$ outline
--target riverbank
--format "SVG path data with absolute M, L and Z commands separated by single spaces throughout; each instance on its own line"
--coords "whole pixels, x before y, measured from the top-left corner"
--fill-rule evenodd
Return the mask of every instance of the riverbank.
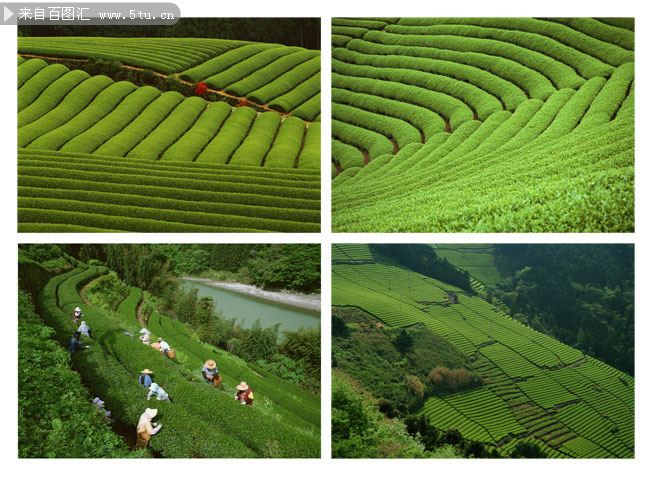
M 255 286 L 251 285 L 234 282 L 220 282 L 205 278 L 187 277 L 180 277 L 184 280 L 195 281 L 206 285 L 233 291 L 246 295 L 264 299 L 268 301 L 290 305 L 295 307 L 321 312 L 321 298 L 320 294 L 309 294 L 290 292 L 283 292 L 267 291 Z

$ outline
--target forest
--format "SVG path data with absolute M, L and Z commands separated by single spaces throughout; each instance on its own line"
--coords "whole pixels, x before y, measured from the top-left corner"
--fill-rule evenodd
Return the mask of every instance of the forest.
M 629 374 L 634 376 L 634 246 L 624 244 L 582 245 L 566 244 L 555 245 L 541 244 L 494 244 L 494 263 L 505 278 L 492 292 L 488 292 L 489 300 L 494 296 L 502 300 L 508 307 L 512 316 L 539 331 L 550 335 Z
M 22 25 L 18 27 L 18 36 L 46 37 L 51 36 L 87 36 L 137 38 L 141 37 L 214 38 L 262 42 L 290 45 L 313 49 L 320 49 L 320 18 L 200 18 L 181 18 L 174 25 L 144 26 L 140 25 L 108 26 L 98 25 L 90 27 L 82 25 Z

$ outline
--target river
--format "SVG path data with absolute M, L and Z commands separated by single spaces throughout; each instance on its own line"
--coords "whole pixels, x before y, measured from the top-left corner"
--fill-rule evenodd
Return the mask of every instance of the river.
M 231 289 L 222 288 L 193 279 L 182 279 L 183 284 L 198 289 L 198 297 L 206 296 L 213 298 L 215 302 L 215 312 L 221 312 L 225 318 L 238 318 L 237 323 L 249 329 L 255 320 L 259 318 L 263 328 L 270 327 L 277 323 L 281 324 L 280 330 L 292 331 L 304 327 L 318 327 L 320 323 L 320 312 L 313 309 L 302 308 L 289 304 L 269 300 L 256 295 L 245 294 Z M 282 298 L 282 294 L 271 292 L 260 292 L 267 293 L 270 298 Z M 252 289 L 242 289 L 252 291 Z

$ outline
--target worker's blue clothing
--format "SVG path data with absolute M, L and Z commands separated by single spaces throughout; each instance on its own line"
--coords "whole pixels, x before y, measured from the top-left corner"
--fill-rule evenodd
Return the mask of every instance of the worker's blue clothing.
M 141 374 L 139 378 L 139 383 L 143 386 L 147 388 L 150 387 L 153 382 L 152 381 L 151 377 L 147 374 Z
M 208 376 L 214 376 L 219 373 L 216 364 L 214 368 L 210 369 L 205 365 L 202 367 L 202 371 L 204 378 Z
M 69 350 L 71 355 L 83 349 L 84 348 L 77 338 L 72 337 L 68 343 L 69 347 Z

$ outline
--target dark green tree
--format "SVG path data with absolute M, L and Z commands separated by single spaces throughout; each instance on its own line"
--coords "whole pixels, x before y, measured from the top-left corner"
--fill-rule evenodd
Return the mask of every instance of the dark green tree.
M 394 344 L 400 353 L 404 354 L 412 349 L 413 344 L 413 340 L 409 333 L 403 328 L 394 340 Z

